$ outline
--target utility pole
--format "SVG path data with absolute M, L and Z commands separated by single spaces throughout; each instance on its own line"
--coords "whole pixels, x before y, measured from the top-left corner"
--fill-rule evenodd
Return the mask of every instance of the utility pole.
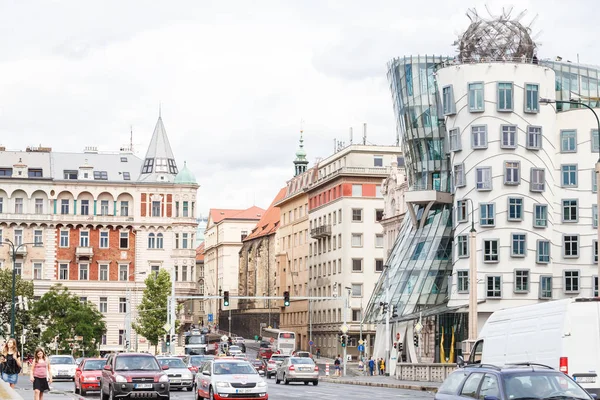
M 388 309 L 386 313 L 386 317 L 385 336 L 385 349 L 386 355 L 385 360 L 385 364 L 388 375 L 390 370 L 389 366 L 390 358 L 390 315 L 391 311 L 390 302 L 390 268 L 388 265 L 386 268 L 386 301 Z
M 175 285 L 175 266 L 172 266 L 171 273 L 171 284 L 172 282 L 171 291 L 170 316 L 170 326 L 169 333 L 171 337 L 170 345 L 168 351 L 170 354 L 174 354 L 173 350 L 175 349 L 174 340 L 175 333 L 176 315 L 176 308 Z
M 343 324 L 341 328 L 343 337 L 344 336 L 346 336 L 346 344 L 343 348 L 343 374 L 344 378 L 346 376 L 347 368 L 347 346 L 348 342 L 347 337 L 348 330 L 347 321 L 347 314 L 348 304 L 349 300 L 348 295 L 344 295 L 345 304 L 344 305 L 343 320 Z

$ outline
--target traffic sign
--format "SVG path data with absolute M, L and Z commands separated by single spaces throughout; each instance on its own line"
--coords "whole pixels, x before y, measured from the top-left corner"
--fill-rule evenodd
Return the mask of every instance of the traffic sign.
M 364 344 L 363 346 L 362 344 L 357 347 L 357 348 L 359 352 L 364 352 Z
M 348 325 L 344 324 L 340 327 L 340 331 L 341 330 L 343 334 L 346 334 L 347 333 L 349 329 Z
M 364 344 L 364 340 L 361 339 L 357 342 L 361 345 L 363 345 Z
M 314 344 L 315 343 L 311 340 L 309 340 L 309 345 L 311 348 Z
M 221 339 L 223 342 L 228 341 L 228 337 L 227 335 L 223 335 L 221 338 Z
M 414 327 L 414 329 L 416 333 L 420 333 L 423 328 L 423 325 L 419 322 L 418 321 Z
M 168 332 L 169 330 L 170 332 L 171 327 L 172 326 L 168 323 L 167 322 L 164 326 L 163 324 L 163 329 Z
M 208 315 L 208 322 L 213 322 L 213 314 L 211 313 L 209 314 Z

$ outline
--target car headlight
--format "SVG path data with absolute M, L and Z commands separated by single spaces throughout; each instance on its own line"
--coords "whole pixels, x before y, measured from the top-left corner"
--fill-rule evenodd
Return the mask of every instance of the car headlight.
M 216 387 L 221 388 L 225 388 L 230 387 L 230 384 L 227 382 L 216 382 Z
M 261 381 L 257 383 L 256 387 L 266 387 L 267 385 L 268 384 L 264 381 Z
M 164 374 L 160 376 L 159 381 L 160 382 L 169 382 L 169 378 L 168 375 Z
M 115 382 L 120 383 L 126 383 L 127 381 L 127 380 L 124 376 L 118 375 L 116 375 L 115 378 Z
M 192 374 L 188 373 L 187 374 L 183 374 L 182 377 L 185 379 L 192 379 Z

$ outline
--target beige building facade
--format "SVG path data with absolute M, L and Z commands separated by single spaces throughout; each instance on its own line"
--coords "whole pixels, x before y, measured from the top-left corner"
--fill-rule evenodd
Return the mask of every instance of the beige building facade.
M 383 181 L 381 191 L 384 198 L 384 209 L 383 218 L 379 221 L 383 228 L 384 240 L 384 252 L 386 260 L 389 256 L 400 231 L 406 211 L 405 193 L 408 189 L 408 184 L 404 166 L 404 158 L 398 155 L 398 160 L 392 163 L 390 168 L 388 177 Z

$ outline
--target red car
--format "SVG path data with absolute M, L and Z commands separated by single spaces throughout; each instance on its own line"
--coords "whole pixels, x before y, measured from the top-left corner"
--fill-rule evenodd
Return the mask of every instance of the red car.
M 77 367 L 74 378 L 75 392 L 77 394 L 85 395 L 86 391 L 93 390 L 95 391 L 100 390 L 100 380 L 103 368 L 106 363 L 106 359 L 98 358 L 86 358 Z

